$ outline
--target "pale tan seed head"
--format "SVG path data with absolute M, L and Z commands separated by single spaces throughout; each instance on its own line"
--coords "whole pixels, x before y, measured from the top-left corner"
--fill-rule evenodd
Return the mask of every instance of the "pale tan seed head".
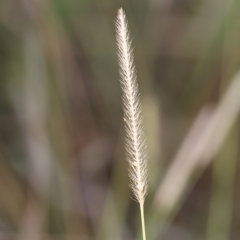
M 117 18 L 115 23 L 116 27 L 116 38 L 118 49 L 118 58 L 120 69 L 120 79 L 122 91 L 123 92 L 122 97 L 124 116 L 125 127 L 126 135 L 125 145 L 127 154 L 127 158 L 129 163 L 129 175 L 131 179 L 131 187 L 133 191 L 135 197 L 139 202 L 139 203 L 143 205 L 147 191 L 147 164 L 146 143 L 143 129 L 141 109 L 140 96 L 138 88 L 137 78 L 136 73 L 133 55 L 126 16 L 122 8 L 118 12 Z

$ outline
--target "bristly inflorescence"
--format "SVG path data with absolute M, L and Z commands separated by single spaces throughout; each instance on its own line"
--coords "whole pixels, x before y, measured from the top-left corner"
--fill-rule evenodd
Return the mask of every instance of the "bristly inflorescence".
M 129 162 L 129 175 L 131 179 L 131 187 L 133 191 L 135 198 L 143 205 L 147 191 L 147 162 L 146 145 L 142 121 L 140 97 L 138 87 L 136 72 L 134 64 L 133 53 L 131 46 L 131 44 L 126 16 L 122 8 L 118 12 L 117 18 L 115 23 L 116 25 L 116 38 L 118 49 L 118 57 L 120 68 L 120 78 L 121 86 L 123 93 L 122 99 L 123 103 L 124 119 L 125 124 L 126 138 L 125 145 L 127 154 L 127 158 Z

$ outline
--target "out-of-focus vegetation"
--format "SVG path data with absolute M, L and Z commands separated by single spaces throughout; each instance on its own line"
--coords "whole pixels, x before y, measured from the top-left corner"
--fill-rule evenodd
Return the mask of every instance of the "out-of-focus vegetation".
M 123 139 L 124 134 L 121 103 L 121 96 L 116 51 L 114 21 L 118 8 L 123 7 L 127 14 L 135 48 L 134 52 L 143 107 L 144 121 L 149 153 L 149 192 L 145 204 L 147 232 L 147 239 L 176 240 L 220 240 L 239 240 L 240 211 L 239 126 L 240 92 L 238 71 L 240 66 L 240 2 L 236 0 L 151 0 L 125 1 L 95 0 L 6 0 L 0 2 L 0 239 L 40 240 L 44 239 L 86 239 L 108 240 L 133 239 L 139 236 L 140 226 L 138 204 L 131 199 Z

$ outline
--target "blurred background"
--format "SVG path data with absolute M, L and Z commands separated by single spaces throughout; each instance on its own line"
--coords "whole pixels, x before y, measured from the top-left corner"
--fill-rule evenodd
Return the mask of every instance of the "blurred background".
M 80 0 L 1 0 L 0 5 L 0 240 L 76 240 L 141 239 L 141 232 L 138 203 L 132 200 L 125 156 L 121 97 L 116 50 L 114 21 L 119 7 L 123 7 L 126 12 L 133 42 L 149 155 L 149 190 L 145 205 L 147 232 L 147 239 L 172 240 L 238 240 L 240 235 L 240 164 L 239 160 L 240 128 L 239 114 L 240 108 L 240 76 L 238 72 L 240 65 L 240 0 L 234 0 Z

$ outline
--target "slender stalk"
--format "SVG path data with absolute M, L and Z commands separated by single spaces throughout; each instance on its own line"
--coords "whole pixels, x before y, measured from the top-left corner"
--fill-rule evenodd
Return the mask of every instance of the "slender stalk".
M 144 209 L 144 204 L 140 204 L 141 219 L 142 228 L 142 232 L 143 240 L 146 240 L 146 237 L 145 224 Z

